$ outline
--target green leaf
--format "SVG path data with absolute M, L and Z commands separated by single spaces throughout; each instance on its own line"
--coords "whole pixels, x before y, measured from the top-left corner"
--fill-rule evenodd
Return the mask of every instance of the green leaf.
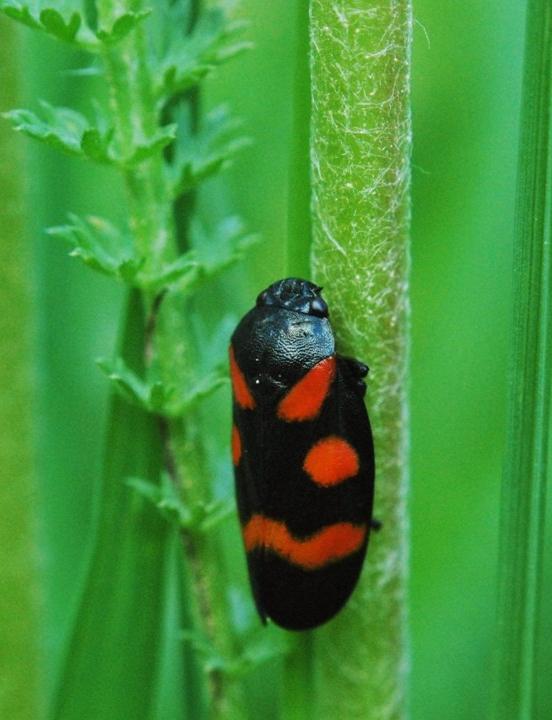
M 67 18 L 55 7 L 44 8 L 39 12 L 31 8 L 28 4 L 19 2 L 15 0 L 0 0 L 0 12 L 32 29 L 39 30 L 59 40 L 90 50 L 94 50 L 97 43 L 95 37 L 88 28 L 84 25 L 82 15 L 77 11 L 73 11 Z
M 137 12 L 127 12 L 116 18 L 110 30 L 100 29 L 96 32 L 97 38 L 108 45 L 116 44 L 120 41 L 136 28 L 137 25 L 151 14 L 151 9 Z
M 131 235 L 121 231 L 107 220 L 96 216 L 88 216 L 84 219 L 70 213 L 70 224 L 49 228 L 48 234 L 63 240 L 71 246 L 71 256 L 80 258 L 84 263 L 95 270 L 131 285 L 157 294 L 167 288 L 178 289 L 181 293 L 196 287 L 199 274 L 205 273 L 205 267 L 199 262 L 195 251 L 190 251 L 183 254 L 174 261 L 163 266 L 159 272 L 152 274 L 143 271 L 144 258 L 136 254 Z
M 244 26 L 241 22 L 229 21 L 222 8 L 211 8 L 203 12 L 190 35 L 183 37 L 175 34 L 167 52 L 161 62 L 158 74 L 160 78 L 157 94 L 163 101 L 172 95 L 183 92 L 196 84 L 215 67 L 250 47 L 250 43 L 237 39 Z
M 3 279 L 0 285 L 0 383 L 2 398 L 0 405 L 0 465 L 3 477 L 10 480 L 0 483 L 0 505 L 3 517 L 10 519 L 0 524 L 0 564 L 3 579 L 0 583 L 0 616 L 2 620 L 0 651 L 0 717 L 12 720 L 39 718 L 42 713 L 42 694 L 46 673 L 40 645 L 48 635 L 48 604 L 53 601 L 48 592 L 55 576 L 55 561 L 49 566 L 48 579 L 39 571 L 38 553 L 51 551 L 45 532 L 38 541 L 35 521 L 45 522 L 47 500 L 44 504 L 37 502 L 39 489 L 33 477 L 39 463 L 42 481 L 48 475 L 37 456 L 32 437 L 47 421 L 39 408 L 47 407 L 35 384 L 28 381 L 40 366 L 40 352 L 45 341 L 29 342 L 31 328 L 37 330 L 48 314 L 42 316 L 36 301 L 37 284 L 43 282 L 43 268 L 37 274 L 30 269 L 28 222 L 30 212 L 36 213 L 37 197 L 31 207 L 25 203 L 25 187 L 30 168 L 28 161 L 23 158 L 9 128 L 0 126 L 0 224 L 2 236 L 0 247 L 0 265 Z M 22 76 L 29 71 L 21 53 L 18 35 L 11 24 L 0 17 L 0 91 L 2 106 L 15 103 Z M 49 643 L 48 662 L 50 667 L 55 664 L 55 650 Z M 41 386 L 50 389 L 55 383 L 46 382 Z M 49 458 L 56 454 L 49 445 Z M 61 622 L 56 629 L 60 634 Z
M 96 361 L 98 365 L 112 383 L 116 390 L 129 402 L 151 413 L 160 414 L 167 414 L 169 405 L 175 391 L 173 387 L 168 387 L 158 379 L 150 382 L 144 380 L 126 364 L 120 356 L 112 360 L 101 358 Z
M 28 6 L 13 0 L 4 0 L 4 2 L 0 2 L 0 11 L 4 13 L 7 16 L 33 29 L 43 29 L 40 21 L 30 10 Z
M 128 283 L 134 284 L 139 271 L 143 265 L 144 260 L 135 253 L 130 236 L 122 232 L 107 220 L 96 216 L 89 216 L 83 219 L 73 214 L 69 214 L 70 224 L 51 228 L 47 231 L 49 235 L 59 238 L 65 241 L 72 247 L 71 256 L 80 258 L 85 264 L 102 273 L 111 276 Z
M 233 500 L 218 500 L 206 504 L 200 503 L 193 507 L 186 506 L 179 494 L 174 481 L 167 473 L 163 473 L 160 485 L 152 483 L 141 478 L 134 477 L 127 479 L 127 484 L 144 497 L 154 504 L 161 513 L 168 521 L 177 523 L 179 527 L 193 533 L 203 533 L 208 532 L 235 513 L 235 504 Z
M 113 132 L 111 128 L 99 129 L 91 126 L 85 116 L 78 112 L 66 107 L 55 107 L 41 100 L 41 111 L 37 113 L 24 109 L 18 109 L 7 112 L 3 115 L 11 122 L 14 129 L 33 138 L 71 155 L 85 157 L 103 163 L 113 162 L 109 149 Z
M 247 233 L 242 220 L 237 216 L 229 216 L 220 221 L 214 231 L 209 234 L 197 219 L 191 224 L 192 243 L 198 247 L 198 258 L 201 263 L 204 280 L 215 276 L 233 264 L 241 260 L 248 249 L 260 240 L 260 235 Z
M 11 110 L 3 115 L 11 122 L 15 130 L 72 155 L 86 158 L 102 164 L 115 164 L 126 169 L 137 165 L 152 156 L 160 152 L 176 138 L 176 125 L 172 124 L 161 127 L 149 137 L 137 137 L 125 155 L 117 154 L 112 145 L 114 130 L 102 114 L 101 109 L 96 108 L 96 126 L 91 125 L 84 115 L 70 108 L 53 106 L 41 100 L 41 111 L 37 113 L 24 109 Z
M 63 41 L 71 43 L 75 41 L 78 32 L 81 26 L 82 20 L 80 13 L 74 11 L 66 22 L 64 18 L 56 9 L 50 8 L 46 8 L 40 14 L 40 20 L 46 32 Z
M 3 116 L 9 120 L 15 130 L 73 155 L 80 155 L 82 151 L 80 145 L 82 136 L 88 125 L 86 119 L 79 113 L 68 108 L 59 107 L 55 108 L 44 102 L 42 106 L 42 117 L 28 110 L 18 109 L 7 112 Z
M 203 506 L 203 516 L 199 522 L 198 529 L 203 532 L 209 532 L 229 518 L 234 516 L 236 512 L 236 506 L 234 500 L 220 499 Z
M 137 165 L 153 155 L 159 153 L 175 139 L 177 127 L 174 123 L 160 128 L 151 136 L 146 138 L 135 139 L 134 144 L 129 154 L 119 158 L 119 162 L 126 167 Z
M 185 630 L 180 633 L 180 637 L 184 642 L 188 643 L 193 650 L 195 654 L 202 658 L 202 662 L 203 668 L 206 673 L 221 672 L 226 672 L 232 661 L 225 658 L 209 640 L 202 633 L 192 630 Z
M 550 479 L 550 424 L 552 359 L 552 243 L 550 181 L 552 177 L 551 107 L 552 93 L 552 18 L 549 0 L 530 0 L 527 5 L 514 231 L 513 282 L 513 319 L 507 432 L 503 468 L 499 564 L 497 642 L 498 646 L 494 719 L 517 718 L 525 720 L 538 716 L 539 666 L 536 661 L 540 639 L 543 635 L 542 614 L 539 610 L 546 574 L 543 570 L 546 547 L 546 494 Z
M 289 651 L 289 643 L 285 635 L 273 626 L 268 628 L 262 628 L 260 632 L 253 633 L 245 642 L 244 650 L 232 656 L 226 656 L 220 653 L 215 647 L 203 634 L 193 630 L 183 630 L 180 636 L 182 640 L 190 644 L 196 653 L 203 658 L 203 670 L 208 673 L 217 672 L 223 673 L 236 679 L 245 676 L 265 663 L 284 656 Z
M 200 401 L 213 393 L 228 382 L 225 366 L 220 365 L 192 384 L 184 395 L 177 396 L 177 389 L 173 386 L 167 385 L 159 380 L 148 381 L 141 378 L 125 364 L 122 358 L 118 357 L 112 360 L 100 357 L 96 362 L 112 383 L 118 392 L 130 402 L 150 412 L 173 418 L 181 417 L 197 406 Z
M 174 163 L 171 169 L 171 177 L 174 195 L 178 196 L 189 191 L 201 182 L 226 167 L 240 149 L 250 143 L 247 138 L 236 136 L 236 131 L 241 123 L 230 115 L 226 107 L 222 106 L 210 112 L 205 119 L 204 126 L 198 134 L 182 133 L 183 137 L 177 142 Z
M 126 12 L 116 18 L 109 30 L 101 28 L 94 34 L 84 25 L 82 15 L 76 11 L 72 12 L 66 19 L 56 7 L 45 8 L 37 15 L 28 5 L 11 0 L 4 0 L 0 5 L 0 10 L 9 17 L 36 30 L 41 30 L 62 41 L 83 47 L 89 50 L 97 50 L 99 46 L 98 40 L 107 45 L 115 45 L 128 35 L 141 22 L 150 14 L 152 10 L 143 10 L 139 12 Z
M 168 410 L 172 417 L 179 417 L 184 415 L 196 407 L 199 402 L 209 396 L 228 383 L 227 371 L 225 365 L 221 364 L 208 373 L 189 388 L 183 396 L 179 397 L 175 397 Z
M 110 128 L 104 135 L 98 128 L 88 128 L 83 133 L 81 139 L 81 148 L 84 154 L 90 159 L 100 163 L 107 163 L 112 161 L 109 150 L 114 131 Z
M 243 677 L 266 663 L 285 656 L 289 651 L 290 647 L 290 643 L 287 636 L 272 625 L 268 628 L 262 628 L 253 633 L 246 641 L 243 650 L 238 657 L 229 668 L 229 672 L 234 676 Z
M 155 276 L 140 276 L 139 281 L 140 286 L 157 291 L 172 284 L 182 292 L 190 293 L 242 258 L 247 250 L 260 239 L 258 235 L 246 232 L 241 219 L 235 215 L 222 220 L 210 235 L 198 220 L 194 219 L 191 224 L 192 243 L 197 247 L 182 256 Z
M 177 523 L 180 527 L 185 528 L 189 527 L 192 523 L 192 514 L 183 502 L 178 493 L 174 482 L 167 473 L 162 473 L 161 480 L 161 484 L 155 484 L 140 478 L 134 477 L 127 479 L 126 483 L 137 492 L 155 505 L 155 506 L 168 521 Z
M 175 571 L 168 552 L 175 540 L 175 527 L 162 519 L 148 501 L 130 489 L 124 481 L 129 476 L 140 477 L 151 483 L 159 482 L 163 459 L 162 444 L 156 419 L 115 396 L 112 402 L 106 444 L 106 452 L 96 524 L 91 534 L 94 544 L 67 646 L 66 656 L 49 716 L 53 720 L 74 720 L 78 718 L 151 720 L 162 663 L 162 648 L 169 629 L 164 621 L 167 600 L 163 591 L 168 570 Z M 125 362 L 139 369 L 143 360 L 144 318 L 139 293 L 132 293 L 123 347 Z
M 180 256 L 174 261 L 165 265 L 160 272 L 153 274 L 149 274 L 141 273 L 139 277 L 139 284 L 143 288 L 156 293 L 170 287 L 177 288 L 180 292 L 184 292 L 195 286 L 195 282 L 200 271 L 201 267 L 197 260 L 197 254 L 193 251 L 188 251 Z

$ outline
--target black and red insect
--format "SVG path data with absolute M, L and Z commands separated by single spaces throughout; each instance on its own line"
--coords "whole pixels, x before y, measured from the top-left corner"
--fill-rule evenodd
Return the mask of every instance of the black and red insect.
M 305 280 L 290 278 L 276 282 L 258 296 L 256 306 L 243 317 L 231 338 L 230 361 L 233 396 L 232 454 L 235 472 L 238 509 L 254 599 L 263 623 L 268 618 L 286 629 L 303 630 L 315 627 L 332 618 L 345 605 L 357 582 L 366 552 L 372 521 L 374 477 L 374 455 L 371 429 L 363 399 L 368 368 L 362 362 L 336 354 L 334 337 L 320 288 Z

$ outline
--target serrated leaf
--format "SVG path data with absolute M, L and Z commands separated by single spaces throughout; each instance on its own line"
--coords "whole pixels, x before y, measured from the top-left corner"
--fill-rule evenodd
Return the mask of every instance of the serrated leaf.
M 89 128 L 83 132 L 81 140 L 81 148 L 84 154 L 89 158 L 97 162 L 104 163 L 108 163 L 112 161 L 109 149 L 113 134 L 112 128 L 106 134 L 102 134 L 98 128 Z
M 176 399 L 167 409 L 171 416 L 176 417 L 183 416 L 196 406 L 200 401 L 209 396 L 228 383 L 228 378 L 225 366 L 221 365 L 215 368 L 200 379 L 188 389 L 184 395 Z
M 133 166 L 142 162 L 153 155 L 160 152 L 176 138 L 176 125 L 171 124 L 162 127 L 150 137 L 136 140 L 130 154 L 120 159 L 121 164 L 128 166 Z
M 208 234 L 198 221 L 193 222 L 191 227 L 193 244 L 198 246 L 198 258 L 201 264 L 204 275 L 203 279 L 208 279 L 216 275 L 234 263 L 242 259 L 245 253 L 249 248 L 261 239 L 258 235 L 246 232 L 243 222 L 238 216 L 229 216 L 220 222 L 212 233 Z
M 203 665 L 206 672 L 220 672 L 235 678 L 240 678 L 267 662 L 283 656 L 289 651 L 288 642 L 281 632 L 273 628 L 263 628 L 261 633 L 256 633 L 246 641 L 243 651 L 236 655 L 226 656 L 219 652 L 215 646 L 202 634 L 193 630 L 185 630 L 181 632 L 180 636 L 183 641 L 189 643 L 196 653 L 203 658 Z
M 193 533 L 199 532 L 206 533 L 232 515 L 235 511 L 235 502 L 226 500 L 213 501 L 207 504 L 200 503 L 194 507 L 188 507 L 183 501 L 173 480 L 167 473 L 163 473 L 160 485 L 145 481 L 141 478 L 132 477 L 127 479 L 126 483 L 156 506 L 166 519 L 171 522 L 176 522 L 183 529 Z
M 211 502 L 205 509 L 205 513 L 199 528 L 203 532 L 208 532 L 229 518 L 233 516 L 236 510 L 236 506 L 233 501 L 225 500 L 220 500 Z
M 124 362 L 121 357 L 113 360 L 109 360 L 105 358 L 101 358 L 97 360 L 97 364 L 107 377 L 113 384 L 118 393 L 128 401 L 137 406 L 147 409 L 147 402 L 149 393 L 145 382 L 136 375 Z
M 113 150 L 112 143 L 114 131 L 102 113 L 100 108 L 96 108 L 96 126 L 91 125 L 84 115 L 70 108 L 53 106 L 42 100 L 39 114 L 25 109 L 13 110 L 3 115 L 11 122 L 14 129 L 72 155 L 84 157 L 99 163 L 116 164 L 125 168 L 137 165 L 157 153 L 173 141 L 176 136 L 176 125 L 172 124 L 161 127 L 149 138 L 137 137 L 125 155 L 119 155 Z
M 87 265 L 98 271 L 129 283 L 133 284 L 144 262 L 143 258 L 137 256 L 134 250 L 131 239 L 127 234 L 122 232 L 107 220 L 96 216 L 89 216 L 83 219 L 71 213 L 69 216 L 70 224 L 47 229 L 48 234 L 66 241 L 72 248 L 70 255 L 80 258 Z
M 50 8 L 46 8 L 40 14 L 40 20 L 45 30 L 55 37 L 59 39 L 70 43 L 74 41 L 81 26 L 82 20 L 80 13 L 74 11 L 66 22 L 64 18 L 56 9 Z
M 103 29 L 99 29 L 96 33 L 97 38 L 103 42 L 110 45 L 116 44 L 129 34 L 137 25 L 151 14 L 151 10 L 147 10 L 136 12 L 127 12 L 119 16 L 114 22 L 110 30 Z
M 192 516 L 190 512 L 183 502 L 178 493 L 174 483 L 167 473 L 163 473 L 161 477 L 161 484 L 159 485 L 146 481 L 141 478 L 132 477 L 127 479 L 127 484 L 153 504 L 169 522 L 176 522 L 181 528 L 186 528 L 192 523 Z
M 33 29 L 42 29 L 41 23 L 37 17 L 33 15 L 28 6 L 12 0 L 5 0 L 4 2 L 0 2 L 0 10 L 7 16 Z
M 176 389 L 159 380 L 147 381 L 139 377 L 134 371 L 127 367 L 121 357 L 110 360 L 102 357 L 97 360 L 97 364 L 120 393 L 129 401 L 148 411 L 174 418 L 181 417 L 197 406 L 200 401 L 214 392 L 220 387 L 228 383 L 228 377 L 224 366 L 218 366 L 190 387 L 184 395 L 177 397 Z
M 161 63 L 159 75 L 161 79 L 158 89 L 158 95 L 165 99 L 176 93 L 182 92 L 195 85 L 211 71 L 214 67 L 250 47 L 250 43 L 236 39 L 245 24 L 240 22 L 229 21 L 222 8 L 211 8 L 203 11 L 192 33 L 185 37 L 174 36 L 173 41 Z
M 226 671 L 229 665 L 228 661 L 222 654 L 218 652 L 216 648 L 208 639 L 198 632 L 191 630 L 185 630 L 180 633 L 180 638 L 185 642 L 189 644 L 196 654 L 202 658 L 203 662 L 203 668 L 205 672 L 209 673 L 217 671 L 222 672 Z
M 228 672 L 234 676 L 242 677 L 256 669 L 265 663 L 285 656 L 289 649 L 289 645 L 284 634 L 272 627 L 269 629 L 263 628 L 261 632 L 256 632 L 245 642 L 243 651 L 239 655 L 228 668 Z
M 0 12 L 32 29 L 39 30 L 59 40 L 90 50 L 94 50 L 97 43 L 91 31 L 84 25 L 82 15 L 77 11 L 73 11 L 67 19 L 57 8 L 52 7 L 43 9 L 39 12 L 31 8 L 28 4 L 19 2 L 15 0 L 0 0 Z
M 11 122 L 15 130 L 70 154 L 79 156 L 82 152 L 80 145 L 82 134 L 87 126 L 86 119 L 80 114 L 68 108 L 59 107 L 54 109 L 46 103 L 42 103 L 43 117 L 25 109 L 18 109 L 7 112 L 3 115 Z
M 175 197 L 187 192 L 196 186 L 202 181 L 216 173 L 228 164 L 239 150 L 250 142 L 247 138 L 237 136 L 236 131 L 241 123 L 230 115 L 226 107 L 222 106 L 207 114 L 203 129 L 196 135 L 186 135 L 177 144 L 174 163 L 171 169 L 173 190 Z
M 200 270 L 200 266 L 197 260 L 197 255 L 193 250 L 183 254 L 174 261 L 164 266 L 159 272 L 154 275 L 142 273 L 139 277 L 139 281 L 140 287 L 156 293 L 170 286 L 177 286 L 181 293 L 194 285 L 197 275 Z
M 169 406 L 174 394 L 174 388 L 166 385 L 161 380 L 155 380 L 151 382 L 146 381 L 141 378 L 125 364 L 122 358 L 118 357 L 112 360 L 101 358 L 97 360 L 97 364 L 106 375 L 118 392 L 130 402 L 149 412 L 159 414 L 167 414 Z
M 191 228 L 192 239 L 195 249 L 175 262 L 174 267 L 170 264 L 166 270 L 155 276 L 140 276 L 138 282 L 140 286 L 149 289 L 162 289 L 170 284 L 177 285 L 180 292 L 190 292 L 196 289 L 234 263 L 240 261 L 248 249 L 260 240 L 259 236 L 245 231 L 242 221 L 235 215 L 222 220 L 211 234 L 207 233 L 197 219 L 192 221 Z M 190 263 L 189 257 L 194 258 Z M 174 270 L 175 276 L 171 276 Z
M 83 156 L 99 162 L 112 162 L 109 152 L 109 146 L 113 131 L 109 128 L 102 130 L 92 127 L 85 116 L 78 112 L 69 108 L 53 106 L 42 100 L 40 114 L 24 109 L 18 109 L 5 113 L 4 117 L 10 121 L 15 130 L 47 144 L 73 156 Z

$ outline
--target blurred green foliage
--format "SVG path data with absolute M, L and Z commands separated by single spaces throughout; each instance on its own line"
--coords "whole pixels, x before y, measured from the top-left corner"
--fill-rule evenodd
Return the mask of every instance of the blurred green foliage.
M 0 246 L 0 266 L 2 270 L 2 282 L 0 286 L 0 349 L 2 360 L 0 367 L 0 466 L 3 472 L 0 487 L 0 505 L 3 519 L 0 525 L 0 564 L 2 575 L 0 582 L 0 615 L 2 626 L 0 648 L 0 715 L 7 717 L 16 717 L 20 720 L 32 720 L 38 714 L 38 605 L 37 558 L 33 523 L 36 501 L 32 479 L 32 439 L 31 435 L 32 399 L 32 365 L 31 336 L 32 320 L 31 285 L 29 281 L 30 249 L 25 227 L 25 206 L 23 199 L 22 147 L 13 141 L 11 134 L 0 132 L 0 224 L 4 239 Z M 19 89 L 18 62 L 15 50 L 18 43 L 3 22 L 0 26 L 0 85 L 4 102 L 17 103 Z
M 484 717 L 489 709 L 495 606 L 498 506 L 504 433 L 510 304 L 512 225 L 523 29 L 523 6 L 513 0 L 438 4 L 421 0 L 416 5 L 413 87 L 414 123 L 411 408 L 412 430 L 412 566 L 411 570 L 412 706 L 414 720 L 462 720 Z M 46 693 L 51 689 L 78 593 L 95 505 L 106 413 L 107 383 L 94 364 L 94 358 L 112 354 L 121 298 L 118 287 L 70 259 L 63 245 L 45 236 L 43 228 L 65 223 L 67 211 L 119 217 L 122 203 L 121 190 L 110 168 L 92 167 L 31 143 L 26 144 L 27 215 L 33 254 L 31 272 L 35 299 L 35 433 L 37 448 L 37 511 L 43 599 L 42 609 L 43 675 Z M 203 314 L 214 322 L 223 306 L 238 314 L 245 310 L 258 290 L 283 273 L 286 225 L 287 177 L 292 120 L 289 96 L 293 80 L 292 26 L 296 19 L 288 4 L 243 0 L 241 13 L 252 22 L 247 34 L 256 47 L 208 81 L 202 103 L 205 109 L 226 101 L 244 121 L 245 131 L 253 140 L 224 175 L 208 182 L 199 197 L 199 207 L 238 212 L 264 239 L 245 262 L 199 296 Z M 37 99 L 79 107 L 86 115 L 101 87 L 96 75 L 79 73 L 89 62 L 79 50 L 61 50 L 51 40 L 24 32 L 21 65 L 27 105 L 36 109 Z M 219 408 L 221 396 L 207 401 L 206 422 L 213 443 L 226 440 L 228 411 Z M 250 703 L 272 717 L 262 698 L 272 679 L 267 671 L 248 684 Z M 552 713 L 552 688 L 542 682 L 538 718 L 544 720 Z M 221 460 L 216 479 L 224 496 L 231 482 L 228 464 Z M 542 647 L 542 668 L 552 667 L 552 649 Z M 550 598 L 544 598 L 543 616 L 550 617 Z M 169 718 L 171 686 L 162 716 Z M 240 553 L 227 549 L 240 565 Z

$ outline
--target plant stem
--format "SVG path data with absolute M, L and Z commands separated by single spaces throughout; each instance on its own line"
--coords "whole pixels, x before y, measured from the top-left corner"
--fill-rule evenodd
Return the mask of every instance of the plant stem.
M 144 30 L 139 26 L 124 42 L 122 49 L 118 46 L 106 52 L 106 61 L 111 81 L 112 105 L 119 132 L 118 140 L 123 150 L 131 144 L 137 129 L 146 137 L 158 128 L 153 99 L 153 80 L 147 61 Z M 164 179 L 162 155 L 160 154 L 135 168 L 128 170 L 125 175 L 129 199 L 130 220 L 138 250 L 148 257 L 150 271 L 158 270 L 161 262 L 176 253 L 172 198 Z M 200 532 L 184 535 L 184 549 L 194 587 L 195 603 L 195 634 L 208 642 L 219 657 L 230 660 L 234 651 L 228 605 L 222 576 L 218 568 L 221 555 L 214 539 Z M 156 312 L 154 361 L 162 378 L 173 383 L 176 376 L 180 387 L 189 387 L 197 373 L 198 360 L 194 352 L 194 336 L 189 317 L 192 311 L 189 303 L 176 292 L 169 292 Z M 212 499 L 210 487 L 206 474 L 201 439 L 196 431 L 199 423 L 193 413 L 182 420 L 162 424 L 165 448 L 165 464 L 182 493 L 186 505 L 192 509 L 206 505 Z M 208 713 L 211 718 L 241 718 L 243 704 L 237 686 L 221 669 L 209 673 L 210 704 Z M 119 5 L 111 0 L 102 0 L 99 4 L 100 19 L 109 26 Z M 185 238 L 180 237 L 180 247 L 189 246 Z M 127 9 L 138 10 L 136 1 Z
M 202 532 L 193 535 L 185 534 L 184 539 L 184 548 L 195 593 L 198 632 L 208 641 L 213 652 L 225 661 L 230 661 L 235 658 L 237 649 L 231 633 L 231 621 L 227 599 L 227 585 L 224 574 L 220 572 L 221 550 L 214 535 Z M 185 426 L 172 423 L 171 428 L 172 442 L 177 463 L 178 477 L 182 483 L 183 495 L 190 506 L 208 503 L 212 498 L 204 476 L 205 461 L 201 456 L 201 442 L 191 423 Z M 246 716 L 242 692 L 238 682 L 223 667 L 210 670 L 208 675 L 210 700 L 208 717 L 214 720 L 238 720 Z
M 406 397 L 408 343 L 409 203 L 408 199 L 410 143 L 409 74 L 411 31 L 411 6 L 409 0 L 311 0 L 312 103 L 311 152 L 313 167 L 313 263 L 315 280 L 325 286 L 341 353 L 358 356 L 370 365 L 367 401 L 374 430 L 376 454 L 376 491 L 375 516 L 384 523 L 381 531 L 372 537 L 363 576 L 346 610 L 316 636 L 317 719 L 334 718 L 392 720 L 407 717 L 406 691 L 408 660 L 406 621 L 406 597 L 408 524 L 406 506 L 408 471 L 408 415 Z
M 31 283 L 28 271 L 29 255 L 23 219 L 23 188 L 21 146 L 3 124 L 0 130 L 0 186 L 2 193 L 0 216 L 3 238 L 0 248 L 0 263 L 3 281 L 0 285 L 0 341 L 1 345 L 0 384 L 3 390 L 0 406 L 0 465 L 4 479 L 0 486 L 0 503 L 5 520 L 0 525 L 0 561 L 3 577 L 0 594 L 0 615 L 3 619 L 0 652 L 0 716 L 16 720 L 32 720 L 39 716 L 38 679 L 39 657 L 36 626 L 38 599 L 35 560 L 35 543 L 32 512 L 34 495 L 31 484 L 32 464 L 31 437 L 31 392 L 30 305 Z M 18 72 L 18 33 L 2 18 L 0 22 L 0 84 L 2 88 L 2 101 L 11 106 L 16 104 Z
M 544 520 L 547 473 L 552 355 L 552 309 L 551 305 L 552 265 L 550 246 L 550 116 L 552 57 L 552 9 L 548 0 L 530 0 L 527 7 L 526 32 L 514 248 L 514 299 L 513 344 L 507 440 L 503 482 L 499 576 L 498 638 L 498 676 L 495 712 L 496 719 L 529 720 L 535 716 L 535 667 L 538 614 L 544 535 Z
M 158 120 L 155 108 L 152 79 L 145 44 L 145 30 L 140 25 L 119 45 L 107 48 L 104 55 L 110 89 L 113 114 L 116 119 L 116 138 L 120 152 L 125 153 L 136 140 L 150 137 L 158 128 Z M 145 257 L 147 271 L 156 272 L 162 260 L 175 253 L 170 204 L 168 200 L 170 195 L 163 171 L 163 158 L 159 153 L 125 172 L 125 180 L 129 205 L 130 227 L 139 253 Z M 120 10 L 120 4 L 109 0 L 101 0 L 98 4 L 98 18 L 107 28 L 111 26 Z M 141 3 L 127 2 L 128 8 L 135 11 L 141 9 Z

